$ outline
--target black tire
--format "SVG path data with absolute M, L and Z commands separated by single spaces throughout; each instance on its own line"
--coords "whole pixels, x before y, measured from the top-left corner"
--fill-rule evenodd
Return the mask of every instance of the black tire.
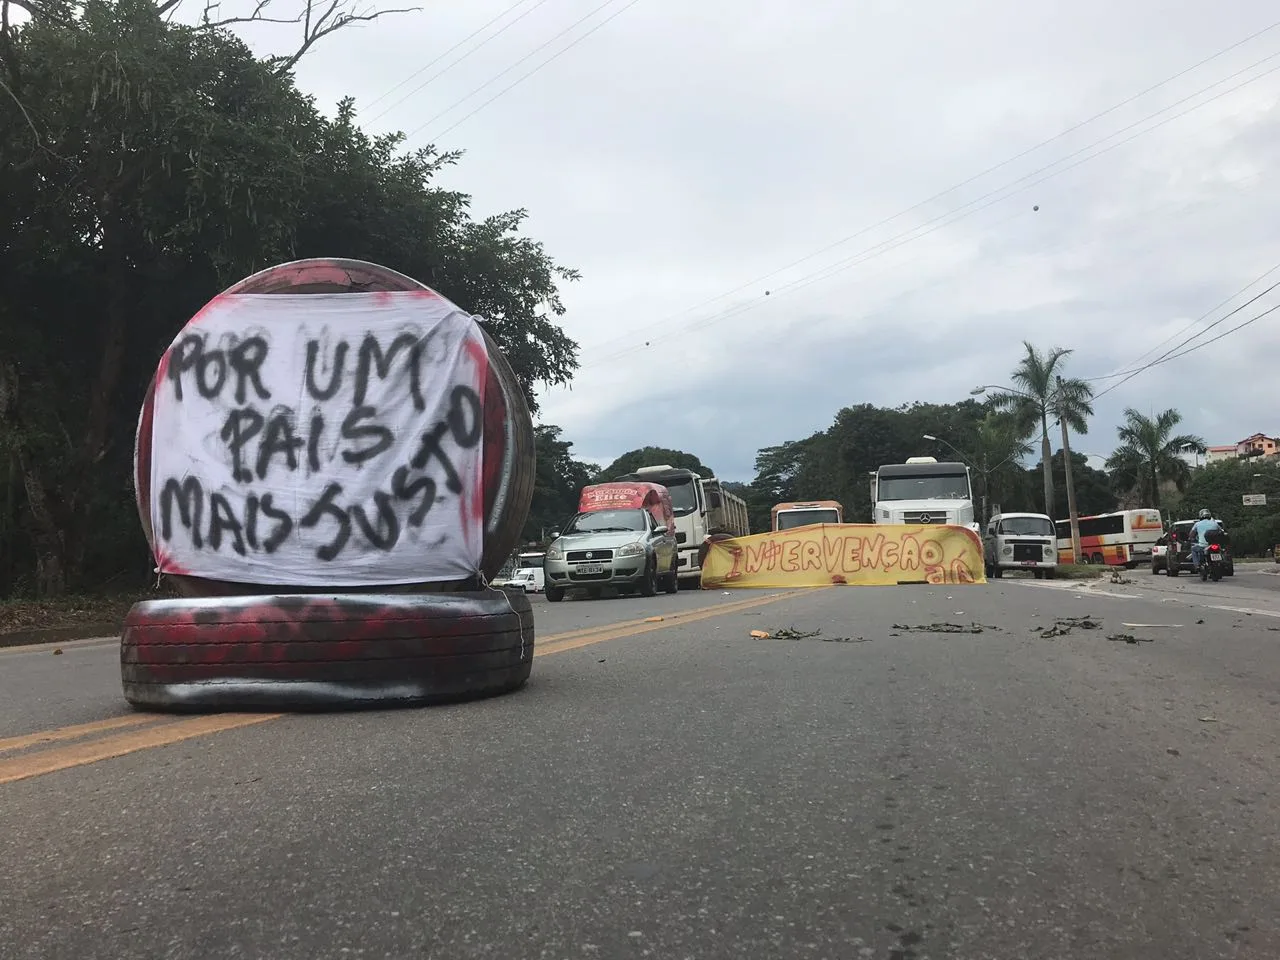
M 432 595 L 273 595 L 145 601 L 135 604 L 126 618 L 121 645 L 121 675 L 125 698 L 136 707 L 166 711 L 295 710 L 422 704 L 467 700 L 509 692 L 522 686 L 530 676 L 534 647 L 533 613 L 528 596 L 498 590 Z
M 1052 580 L 1056 578 L 1056 568 L 1047 568 L 1043 571 L 1044 573 L 1044 578 L 1047 580 Z
M 1234 577 L 1234 566 L 1233 562 L 1228 562 L 1230 563 L 1225 564 L 1224 568 L 1222 572 L 1223 576 Z
M 656 560 L 646 562 L 645 571 L 638 585 L 638 589 L 641 596 L 648 597 L 656 596 L 658 591 L 656 569 Z
M 555 603 L 561 602 L 564 598 L 565 592 L 563 588 L 558 587 L 547 584 L 545 591 L 545 595 L 548 602 Z
M 669 595 L 678 593 L 679 589 L 678 568 L 674 557 L 669 573 L 664 577 L 663 588 L 664 592 Z
M 1105 558 L 1099 553 L 1095 553 L 1091 558 L 1091 563 L 1097 565 L 1105 565 Z

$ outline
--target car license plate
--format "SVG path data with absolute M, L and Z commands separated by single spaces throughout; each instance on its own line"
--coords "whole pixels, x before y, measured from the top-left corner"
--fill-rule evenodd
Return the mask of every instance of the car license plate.
M 1209 554 L 1211 562 L 1221 562 L 1222 558 L 1221 553 L 1211 553 Z
M 1036 561 L 1021 561 L 1022 565 L 1027 566 L 1035 566 Z
M 604 572 L 603 564 L 589 563 L 587 564 L 581 564 L 577 566 L 576 571 L 579 574 L 591 575 L 596 574 L 600 574 Z

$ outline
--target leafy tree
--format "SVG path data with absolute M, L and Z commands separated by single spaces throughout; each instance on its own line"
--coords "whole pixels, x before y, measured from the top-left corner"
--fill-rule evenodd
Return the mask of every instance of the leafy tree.
M 133 432 L 144 389 L 162 351 L 185 320 L 221 288 L 271 263 L 334 253 L 381 262 L 432 284 L 467 309 L 480 314 L 507 353 L 532 402 L 535 382 L 564 383 L 576 366 L 576 345 L 559 330 L 557 284 L 577 277 L 551 260 L 538 243 L 518 235 L 523 210 L 473 222 L 466 195 L 434 186 L 435 173 L 458 158 L 428 149 L 403 154 L 399 137 L 369 138 L 357 129 L 349 100 L 331 122 L 295 87 L 289 71 L 305 50 L 345 22 L 372 16 L 337 4 L 304 14 L 301 47 L 289 56 L 261 59 L 217 21 L 188 27 L 164 21 L 175 0 L 88 0 L 84 4 L 23 3 L 33 18 L 18 28 L 8 16 L 0 19 L 0 257 L 6 265 L 5 295 L 0 302 L 0 499 L 21 540 L 6 543 L 13 565 L 33 568 L 35 592 L 55 595 L 70 585 L 90 588 L 130 570 L 144 578 L 149 567 L 128 484 Z
M 1030 501 L 1026 473 L 1021 466 L 1022 459 L 1032 453 L 1033 448 L 1026 440 L 1017 420 L 1009 414 L 992 410 L 976 425 L 974 446 L 972 454 L 979 497 L 985 498 L 987 511 L 999 504 L 1002 510 L 1016 510 Z
M 1087 455 L 1072 451 L 1072 472 L 1076 495 L 1077 510 L 1080 516 L 1086 516 L 1109 512 L 1117 508 L 1117 499 L 1108 474 L 1089 465 Z M 1056 521 L 1066 519 L 1069 515 L 1069 507 L 1066 493 L 1064 453 L 1060 450 L 1053 454 L 1051 465 L 1055 486 L 1055 499 L 1049 515 Z M 1043 475 L 1043 464 L 1037 463 L 1026 472 L 1028 479 L 1032 484 L 1037 473 Z
M 589 484 L 599 469 L 597 465 L 581 462 L 572 457 L 572 443 L 560 439 L 563 429 L 554 425 L 538 425 L 535 429 L 536 457 L 536 478 L 532 505 L 524 533 L 527 541 L 541 541 L 547 532 L 557 529 L 577 511 L 581 489 Z
M 1160 489 L 1163 482 L 1171 482 L 1179 492 L 1185 490 L 1191 478 L 1191 466 L 1178 454 L 1187 448 L 1202 452 L 1206 449 L 1204 440 L 1197 435 L 1172 433 L 1183 419 L 1176 409 L 1168 409 L 1151 418 L 1132 408 L 1126 408 L 1124 425 L 1117 428 L 1121 444 L 1106 462 L 1117 488 L 1127 490 L 1137 489 L 1142 502 L 1160 508 Z
M 1087 433 L 1087 421 L 1092 412 L 1090 404 L 1093 389 L 1083 380 L 1062 378 L 1061 371 L 1073 350 L 1057 347 L 1042 355 L 1031 342 L 1024 341 L 1025 354 L 1010 376 L 1016 389 L 998 392 L 990 400 L 999 409 L 1013 412 L 1021 425 L 1024 438 L 1032 436 L 1039 430 L 1041 441 L 1041 462 L 1043 469 L 1045 512 L 1052 510 L 1055 502 L 1053 477 L 1050 468 L 1052 447 L 1049 432 L 1050 422 L 1063 423 L 1078 433 Z
M 694 471 L 705 477 L 713 477 L 714 473 L 694 455 L 682 451 L 652 446 L 646 446 L 623 454 L 608 466 L 598 471 L 595 482 L 609 482 L 643 467 L 665 465 Z
M 1171 519 L 1194 519 L 1200 509 L 1208 509 L 1224 523 L 1230 535 L 1233 549 L 1240 554 L 1268 554 L 1280 540 L 1280 465 L 1273 461 L 1260 463 L 1244 459 L 1231 459 L 1193 469 L 1184 491 L 1179 509 L 1171 512 Z M 1243 506 L 1244 494 L 1266 494 L 1268 503 L 1262 506 Z

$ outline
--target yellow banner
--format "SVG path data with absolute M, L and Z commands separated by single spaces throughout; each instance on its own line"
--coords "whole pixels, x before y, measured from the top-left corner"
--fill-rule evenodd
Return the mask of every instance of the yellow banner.
M 975 532 L 965 527 L 945 525 L 820 524 L 713 542 L 702 567 L 702 586 L 709 588 L 787 588 L 829 586 L 833 584 L 879 586 L 906 583 L 954 584 L 985 583 L 982 543 Z

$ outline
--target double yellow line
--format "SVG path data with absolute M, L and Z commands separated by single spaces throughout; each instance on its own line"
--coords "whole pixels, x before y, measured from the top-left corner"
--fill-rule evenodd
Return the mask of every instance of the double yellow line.
M 163 714 L 136 713 L 0 740 L 0 784 L 39 776 L 197 737 L 279 719 L 284 713 L 223 713 L 173 720 Z M 535 658 L 722 616 L 794 597 L 804 591 L 793 591 L 636 620 L 608 624 L 552 635 L 535 641 Z M 48 749 L 33 749 L 63 743 Z

